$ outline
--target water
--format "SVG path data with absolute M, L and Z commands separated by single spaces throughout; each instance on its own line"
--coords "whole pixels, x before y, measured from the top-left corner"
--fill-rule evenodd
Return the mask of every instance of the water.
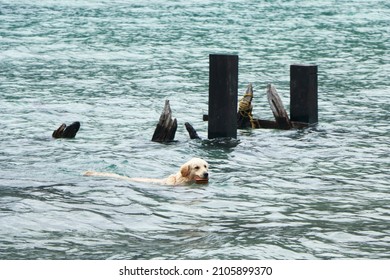
M 148 1 L 102 0 L 54 1 L 0 0 L 0 258 L 7 259 L 338 259 L 350 258 L 381 259 L 390 258 L 390 162 L 389 158 L 390 82 L 390 3 L 384 0 L 362 1 L 250 1 L 242 0 L 220 1 Z M 250 81 L 255 85 L 254 116 L 264 119 L 273 119 L 264 94 L 268 82 L 275 84 L 289 110 L 289 65 L 295 63 L 317 63 L 319 71 L 319 125 L 311 129 L 284 131 L 259 129 L 238 131 L 238 143 L 228 141 L 218 145 L 205 141 L 190 140 L 183 124 L 190 121 L 202 138 L 207 138 L 207 123 L 201 120 L 208 109 L 208 56 L 212 53 L 239 54 L 239 86 L 241 95 Z M 182 163 L 195 156 L 209 161 L 211 179 L 207 186 L 168 187 L 81 176 L 84 170 L 113 172 L 134 177 L 161 178 L 175 172 Z M 170 100 L 173 113 L 179 124 L 175 143 L 164 145 L 150 141 L 166 99 Z M 82 127 L 74 140 L 51 140 L 51 132 L 64 122 L 69 123 L 78 120 Z

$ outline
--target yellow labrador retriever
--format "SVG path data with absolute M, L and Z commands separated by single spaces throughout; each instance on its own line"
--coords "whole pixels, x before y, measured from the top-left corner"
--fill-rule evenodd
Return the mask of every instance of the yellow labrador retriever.
M 208 164 L 205 160 L 198 158 L 193 158 L 181 166 L 180 170 L 175 174 L 173 174 L 168 177 L 164 179 L 140 178 L 132 178 L 125 176 L 120 175 L 113 173 L 102 172 L 88 171 L 83 174 L 86 176 L 95 176 L 108 177 L 127 180 L 135 182 L 144 182 L 161 184 L 166 185 L 181 185 L 194 182 L 198 184 L 203 184 L 208 183 L 209 174 L 208 173 Z

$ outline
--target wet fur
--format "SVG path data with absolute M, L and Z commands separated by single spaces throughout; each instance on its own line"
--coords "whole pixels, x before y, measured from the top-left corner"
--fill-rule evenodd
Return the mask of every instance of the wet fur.
M 91 176 L 108 177 L 136 182 L 154 183 L 164 185 L 181 185 L 196 182 L 196 180 L 208 180 L 208 163 L 202 159 L 198 158 L 194 158 L 182 165 L 179 171 L 175 174 L 173 174 L 164 179 L 142 178 L 132 178 L 125 176 L 120 175 L 113 173 L 101 172 L 91 171 L 87 171 L 83 174 L 86 176 Z

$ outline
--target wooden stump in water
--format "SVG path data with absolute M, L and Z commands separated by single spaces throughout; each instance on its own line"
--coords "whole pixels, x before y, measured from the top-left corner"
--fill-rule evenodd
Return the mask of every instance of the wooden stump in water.
M 197 133 L 196 131 L 190 123 L 186 122 L 185 125 L 186 128 L 189 134 L 191 140 L 192 139 L 200 139 L 200 138 Z
M 80 127 L 80 122 L 73 122 L 72 124 L 68 126 L 64 123 L 56 130 L 53 132 L 52 137 L 55 138 L 66 138 L 70 139 L 75 137 Z
M 253 105 L 251 104 L 253 97 L 253 87 L 251 82 L 247 87 L 245 94 L 239 102 L 239 108 L 237 114 L 237 128 L 241 129 L 244 128 L 255 128 L 257 125 L 254 120 L 252 114 Z
M 284 107 L 281 99 L 277 92 L 275 87 L 271 84 L 267 84 L 267 95 L 268 101 L 274 116 L 279 129 L 291 129 L 292 125 L 288 116 L 287 112 Z
M 165 103 L 164 109 L 161 115 L 152 138 L 152 141 L 157 142 L 169 142 L 174 140 L 175 135 L 177 128 L 177 120 L 174 118 L 172 118 L 172 112 L 170 107 L 169 100 L 166 100 Z

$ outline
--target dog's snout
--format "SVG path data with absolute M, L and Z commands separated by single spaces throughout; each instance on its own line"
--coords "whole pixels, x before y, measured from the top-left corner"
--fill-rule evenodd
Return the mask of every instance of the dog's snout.
M 204 178 L 208 178 L 208 174 L 209 176 L 208 172 L 204 172 L 203 175 Z

